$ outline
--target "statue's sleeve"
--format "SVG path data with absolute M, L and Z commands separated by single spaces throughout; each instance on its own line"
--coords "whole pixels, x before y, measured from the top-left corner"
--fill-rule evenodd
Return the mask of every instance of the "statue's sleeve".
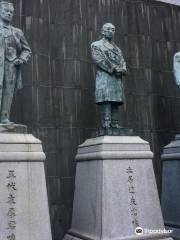
M 122 67 L 123 71 L 127 72 L 127 70 L 126 63 L 122 54 L 121 52 L 121 57 Z
M 127 72 L 126 62 L 125 61 L 121 50 L 119 49 L 120 60 L 120 64 L 117 66 L 116 70 L 117 72 L 124 71 L 122 72 Z
M 108 60 L 103 52 L 99 47 L 92 44 L 91 47 L 91 51 L 93 62 L 100 68 L 109 73 L 113 73 L 114 69 L 114 68 L 113 64 L 109 61 Z
M 24 63 L 27 63 L 30 58 L 32 53 L 29 45 L 22 31 L 21 30 L 20 35 L 21 51 L 19 58 L 23 60 Z
M 121 53 L 121 57 L 122 61 L 121 59 L 122 63 L 122 67 L 125 72 L 127 72 L 126 62 L 125 62 L 122 52 Z

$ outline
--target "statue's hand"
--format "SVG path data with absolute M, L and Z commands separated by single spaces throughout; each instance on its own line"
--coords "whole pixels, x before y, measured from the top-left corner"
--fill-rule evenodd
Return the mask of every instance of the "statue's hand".
M 119 77 L 125 76 L 127 72 L 125 69 L 121 70 L 119 69 L 115 69 L 115 71 L 114 71 L 116 76 Z
M 116 77 L 122 77 L 122 71 L 118 72 L 115 72 Z
M 23 64 L 23 60 L 19 58 L 20 59 L 15 59 L 14 62 L 15 65 L 18 66 L 22 65 Z
M 127 70 L 123 69 L 122 71 L 122 75 L 125 76 L 127 74 Z

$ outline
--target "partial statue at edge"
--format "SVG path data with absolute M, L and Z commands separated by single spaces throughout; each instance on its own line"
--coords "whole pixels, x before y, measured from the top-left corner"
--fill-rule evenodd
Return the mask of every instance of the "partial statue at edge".
M 179 88 L 180 88 L 180 52 L 176 52 L 178 53 L 175 53 L 173 63 L 173 70 L 176 83 Z
M 92 58 L 97 67 L 96 84 L 96 89 L 95 93 L 96 99 L 96 103 L 99 107 L 101 119 L 101 129 L 107 130 L 110 129 L 124 129 L 119 125 L 118 116 L 118 107 L 124 103 L 124 87 L 123 83 L 122 78 L 126 73 L 127 71 L 126 67 L 126 63 L 123 57 L 122 52 L 118 47 L 113 41 L 113 39 L 115 32 L 115 27 L 112 23 L 107 23 L 103 25 L 101 30 L 102 38 L 101 40 L 94 42 L 91 45 Z
M 14 8 L 13 4 L 5 1 L 1 1 L 0 4 L 0 122 L 3 124 L 11 124 L 10 120 L 10 113 L 14 92 L 17 89 L 22 89 L 21 69 L 22 65 L 26 63 L 31 56 L 31 50 L 24 36 L 23 32 L 19 29 L 12 26 L 11 24 L 14 14 Z

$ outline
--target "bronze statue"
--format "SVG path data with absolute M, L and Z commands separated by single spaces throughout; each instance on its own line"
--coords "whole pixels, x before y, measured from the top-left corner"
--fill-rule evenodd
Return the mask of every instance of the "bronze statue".
M 175 53 L 173 63 L 173 70 L 176 83 L 179 89 L 180 87 L 180 52 L 176 52 L 178 53 Z
M 1 123 L 5 124 L 9 124 L 11 123 L 9 119 L 10 117 L 10 112 L 14 93 L 15 89 L 19 89 L 22 88 L 21 69 L 22 65 L 26 63 L 31 56 L 31 51 L 22 31 L 21 30 L 10 25 L 14 14 L 14 8 L 13 4 L 5 1 L 1 1 L 0 4 L 0 115 Z
M 96 93 L 95 91 L 96 98 L 96 102 L 99 106 L 101 117 L 101 127 L 105 129 L 112 128 L 122 128 L 119 124 L 118 117 L 118 107 L 124 103 L 124 88 L 122 78 L 127 72 L 126 65 L 121 51 L 113 41 L 113 39 L 115 32 L 115 27 L 112 23 L 107 23 L 103 25 L 101 32 L 102 39 L 91 44 L 92 58 L 97 67 L 96 84 Z

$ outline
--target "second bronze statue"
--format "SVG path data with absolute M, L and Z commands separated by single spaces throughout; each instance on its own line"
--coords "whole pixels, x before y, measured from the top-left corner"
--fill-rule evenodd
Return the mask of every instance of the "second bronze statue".
M 15 89 L 19 89 L 22 88 L 21 67 L 24 64 L 30 59 L 31 55 L 31 50 L 24 36 L 23 32 L 19 29 L 12 26 L 11 24 L 14 14 L 14 8 L 13 4 L 5 1 L 0 2 L 0 122 L 4 124 L 10 124 L 10 114 L 13 97 Z
M 95 91 L 96 99 L 96 103 L 100 109 L 101 121 L 101 129 L 124 129 L 119 125 L 118 116 L 118 107 L 123 104 L 125 99 L 124 94 L 124 86 L 122 78 L 127 72 L 126 65 L 122 52 L 117 45 L 113 42 L 113 38 L 115 33 L 115 27 L 112 23 L 107 23 L 103 25 L 101 32 L 103 38 L 98 41 L 94 42 L 91 45 L 92 58 L 97 67 L 96 82 L 96 93 Z

